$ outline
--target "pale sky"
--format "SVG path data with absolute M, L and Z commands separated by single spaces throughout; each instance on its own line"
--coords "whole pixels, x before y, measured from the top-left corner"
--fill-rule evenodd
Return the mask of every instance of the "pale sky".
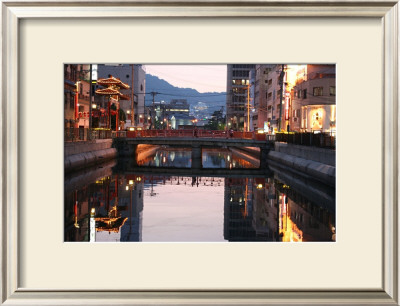
M 154 75 L 162 79 L 174 86 L 184 88 L 192 88 L 201 93 L 206 92 L 226 92 L 227 74 L 227 65 L 145 65 L 146 73 Z

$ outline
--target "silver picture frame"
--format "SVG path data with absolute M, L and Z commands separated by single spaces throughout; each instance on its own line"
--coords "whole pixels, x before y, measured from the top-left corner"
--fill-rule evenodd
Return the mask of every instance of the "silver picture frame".
M 195 305 L 206 304 L 230 304 L 257 305 L 273 304 L 288 305 L 292 304 L 341 305 L 394 305 L 399 303 L 398 260 L 398 139 L 398 93 L 399 79 L 398 60 L 399 10 L 397 1 L 359 0 L 330 1 L 326 0 L 298 0 L 288 1 L 276 0 L 242 1 L 206 0 L 192 1 L 178 0 L 114 1 L 110 0 L 94 1 L 66 0 L 62 1 L 42 0 L 2 0 L 2 37 L 1 90 L 2 104 L 0 121 L 2 126 L 1 141 L 1 182 L 2 205 L 1 212 L 1 282 L 0 291 L 2 304 L 7 305 L 84 305 L 185 304 Z M 19 237 L 19 162 L 18 105 L 19 89 L 18 84 L 19 74 L 19 22 L 24 19 L 35 18 L 66 18 L 64 17 L 84 18 L 139 17 L 170 18 L 193 17 L 282 17 L 286 18 L 317 17 L 335 18 L 339 17 L 358 18 L 375 18 L 381 20 L 384 29 L 382 37 L 384 47 L 382 62 L 384 79 L 382 91 L 383 123 L 382 181 L 383 247 L 382 261 L 383 281 L 381 290 L 311 290 L 301 291 L 291 290 L 265 291 L 255 290 L 239 291 L 229 290 L 223 291 L 191 290 L 176 291 L 172 290 L 159 291 L 155 290 L 140 291 L 119 290 L 97 291 L 75 290 L 43 290 L 25 289 L 19 287 L 18 241 Z

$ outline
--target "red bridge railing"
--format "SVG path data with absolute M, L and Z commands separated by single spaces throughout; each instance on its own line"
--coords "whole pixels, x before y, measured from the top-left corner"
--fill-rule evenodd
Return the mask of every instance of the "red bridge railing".
M 210 138 L 241 139 L 266 140 L 274 140 L 274 135 L 263 134 L 259 134 L 254 132 L 243 132 L 235 131 L 229 132 L 223 131 L 201 130 L 148 130 L 126 131 L 114 132 L 113 137 L 134 138 L 160 137 L 171 138 L 185 137 L 190 138 Z
M 181 137 L 204 138 L 226 138 L 247 139 L 266 140 L 266 134 L 257 134 L 253 132 L 243 132 L 233 131 L 233 132 L 205 130 L 139 130 L 137 131 L 124 131 L 116 133 L 113 137 L 125 137 L 129 138 L 146 137 Z

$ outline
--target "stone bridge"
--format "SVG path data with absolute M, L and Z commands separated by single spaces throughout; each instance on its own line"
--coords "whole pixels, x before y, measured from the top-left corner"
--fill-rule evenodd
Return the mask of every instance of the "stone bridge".
M 216 138 L 198 137 L 200 138 L 192 137 L 115 137 L 113 146 L 117 149 L 119 157 L 136 157 L 137 146 L 140 144 L 159 145 L 159 146 L 164 145 L 172 147 L 191 148 L 192 150 L 192 169 L 202 169 L 202 148 L 225 148 L 234 147 L 238 148 L 243 147 L 256 147 L 260 148 L 260 168 L 262 169 L 266 167 L 268 153 L 273 146 L 273 141 L 252 139 L 234 138 Z

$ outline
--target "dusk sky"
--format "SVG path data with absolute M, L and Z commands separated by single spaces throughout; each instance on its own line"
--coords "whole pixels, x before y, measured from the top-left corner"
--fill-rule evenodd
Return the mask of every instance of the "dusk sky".
M 206 92 L 226 92 L 227 72 L 227 65 L 145 65 L 146 73 L 157 76 L 161 79 L 163 79 L 174 86 L 184 88 L 192 88 L 201 93 Z

